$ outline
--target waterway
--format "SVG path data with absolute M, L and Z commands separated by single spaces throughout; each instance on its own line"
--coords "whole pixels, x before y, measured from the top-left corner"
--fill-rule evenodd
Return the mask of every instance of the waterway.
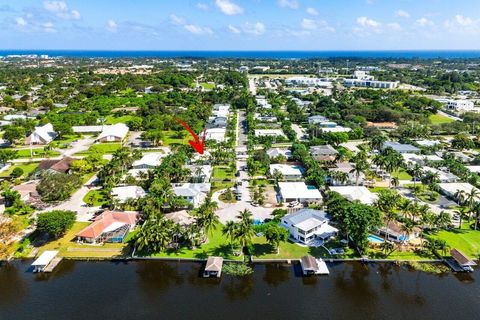
M 111 262 L 77 262 L 64 260 L 52 274 L 33 274 L 29 271 L 30 261 L 16 261 L 0 266 L 0 320 L 37 319 L 105 319 L 270 319 L 462 319 L 480 319 L 480 270 L 470 274 L 447 273 L 439 276 L 411 270 L 391 264 L 377 264 L 345 263 L 329 264 L 330 276 L 301 278 L 298 265 L 280 264 L 256 264 L 252 276 L 237 278 L 223 275 L 221 279 L 204 279 L 200 277 L 202 263 L 190 263 L 150 261 Z

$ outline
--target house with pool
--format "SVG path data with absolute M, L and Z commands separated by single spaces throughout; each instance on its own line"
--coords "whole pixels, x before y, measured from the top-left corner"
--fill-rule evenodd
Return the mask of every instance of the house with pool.
M 398 242 L 409 242 L 418 238 L 420 234 L 421 229 L 417 227 L 413 227 L 410 231 L 406 231 L 403 224 L 397 221 L 389 221 L 386 225 L 378 230 L 378 234 L 382 237 L 386 237 L 386 239 L 391 241 Z
M 324 211 L 309 209 L 302 209 L 292 213 L 288 214 L 282 218 L 281 226 L 288 230 L 290 239 L 301 244 L 315 246 L 323 244 L 326 241 L 333 236 L 337 234 L 338 230 L 329 224 L 329 219 Z

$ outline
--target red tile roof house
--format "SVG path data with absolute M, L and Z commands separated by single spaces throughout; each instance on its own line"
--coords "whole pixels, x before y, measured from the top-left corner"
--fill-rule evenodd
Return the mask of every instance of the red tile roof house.
M 139 217 L 139 213 L 131 211 L 122 212 L 118 211 L 106 211 L 98 216 L 94 222 L 81 231 L 76 236 L 78 242 L 94 243 L 102 243 L 106 242 L 113 243 L 121 243 L 129 232 L 135 227 Z

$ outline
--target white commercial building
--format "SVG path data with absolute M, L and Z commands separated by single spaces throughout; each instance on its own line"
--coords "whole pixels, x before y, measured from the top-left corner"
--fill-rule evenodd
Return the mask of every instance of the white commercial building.
M 446 109 L 449 110 L 459 112 L 464 112 L 473 111 L 474 107 L 474 103 L 472 101 L 466 100 L 447 100 L 446 105 Z

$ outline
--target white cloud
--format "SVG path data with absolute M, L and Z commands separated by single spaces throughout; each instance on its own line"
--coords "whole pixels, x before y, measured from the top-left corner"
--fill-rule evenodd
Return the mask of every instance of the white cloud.
M 239 29 L 231 25 L 230 26 L 229 24 L 228 29 L 231 33 L 237 34 L 239 34 L 242 32 Z
M 199 3 L 196 4 L 196 7 L 201 10 L 208 10 L 209 6 L 207 4 L 199 2 Z
M 191 24 L 186 24 L 185 26 L 184 24 L 184 29 L 188 31 L 193 34 L 200 35 L 209 35 L 213 34 L 213 32 L 210 28 L 206 27 L 203 27 Z
M 297 9 L 299 8 L 299 4 L 297 0 L 278 0 L 277 2 L 280 7 L 288 8 L 293 9 Z
M 424 17 L 420 18 L 421 19 L 416 20 L 415 25 L 422 27 L 432 26 L 434 25 L 433 21 L 430 20 Z
M 397 10 L 396 15 L 396 16 L 404 18 L 409 18 L 410 16 L 410 15 L 407 11 L 403 10 L 399 9 L 401 10 Z
M 242 14 L 244 10 L 243 9 L 243 8 L 233 2 L 234 1 L 228 0 L 216 0 L 215 3 L 217 6 L 224 14 L 229 15 L 235 15 Z
M 63 1 L 54 1 L 47 0 L 43 1 L 43 8 L 47 11 L 55 15 L 60 18 L 68 20 L 78 20 L 82 17 L 81 16 L 80 12 L 77 10 L 71 10 L 69 9 L 67 4 Z
M 57 32 L 57 31 L 54 26 L 52 22 L 45 22 L 47 23 L 43 23 L 39 26 L 43 29 L 43 31 L 51 33 Z
M 366 17 L 360 17 L 356 19 L 357 23 L 357 24 L 363 27 L 373 28 L 377 28 L 381 26 L 381 23 L 378 22 L 372 19 L 370 19 Z
M 265 33 L 265 26 L 263 23 L 259 22 L 253 23 L 253 24 L 246 22 L 248 23 L 245 23 L 242 29 L 246 33 L 252 34 L 257 36 L 261 35 Z
M 116 32 L 118 29 L 118 24 L 113 20 L 111 19 L 107 21 L 106 27 L 107 31 L 112 32 Z
M 302 21 L 302 28 L 309 30 L 315 30 L 317 29 L 317 25 L 315 21 L 311 19 L 306 19 L 305 17 Z
M 27 25 L 28 23 L 25 19 L 21 17 L 16 17 L 18 18 L 15 18 L 16 25 L 20 27 L 23 27 Z
M 465 34 L 472 34 L 480 33 L 480 19 L 476 20 L 462 15 L 457 14 L 452 20 L 446 20 L 444 25 L 449 32 Z
M 314 16 L 317 16 L 318 15 L 318 11 L 314 8 L 310 7 L 306 9 L 307 14 Z
M 171 14 L 170 17 L 170 22 L 175 25 L 184 25 L 185 23 L 185 19 L 181 17 L 176 16 L 175 14 Z

